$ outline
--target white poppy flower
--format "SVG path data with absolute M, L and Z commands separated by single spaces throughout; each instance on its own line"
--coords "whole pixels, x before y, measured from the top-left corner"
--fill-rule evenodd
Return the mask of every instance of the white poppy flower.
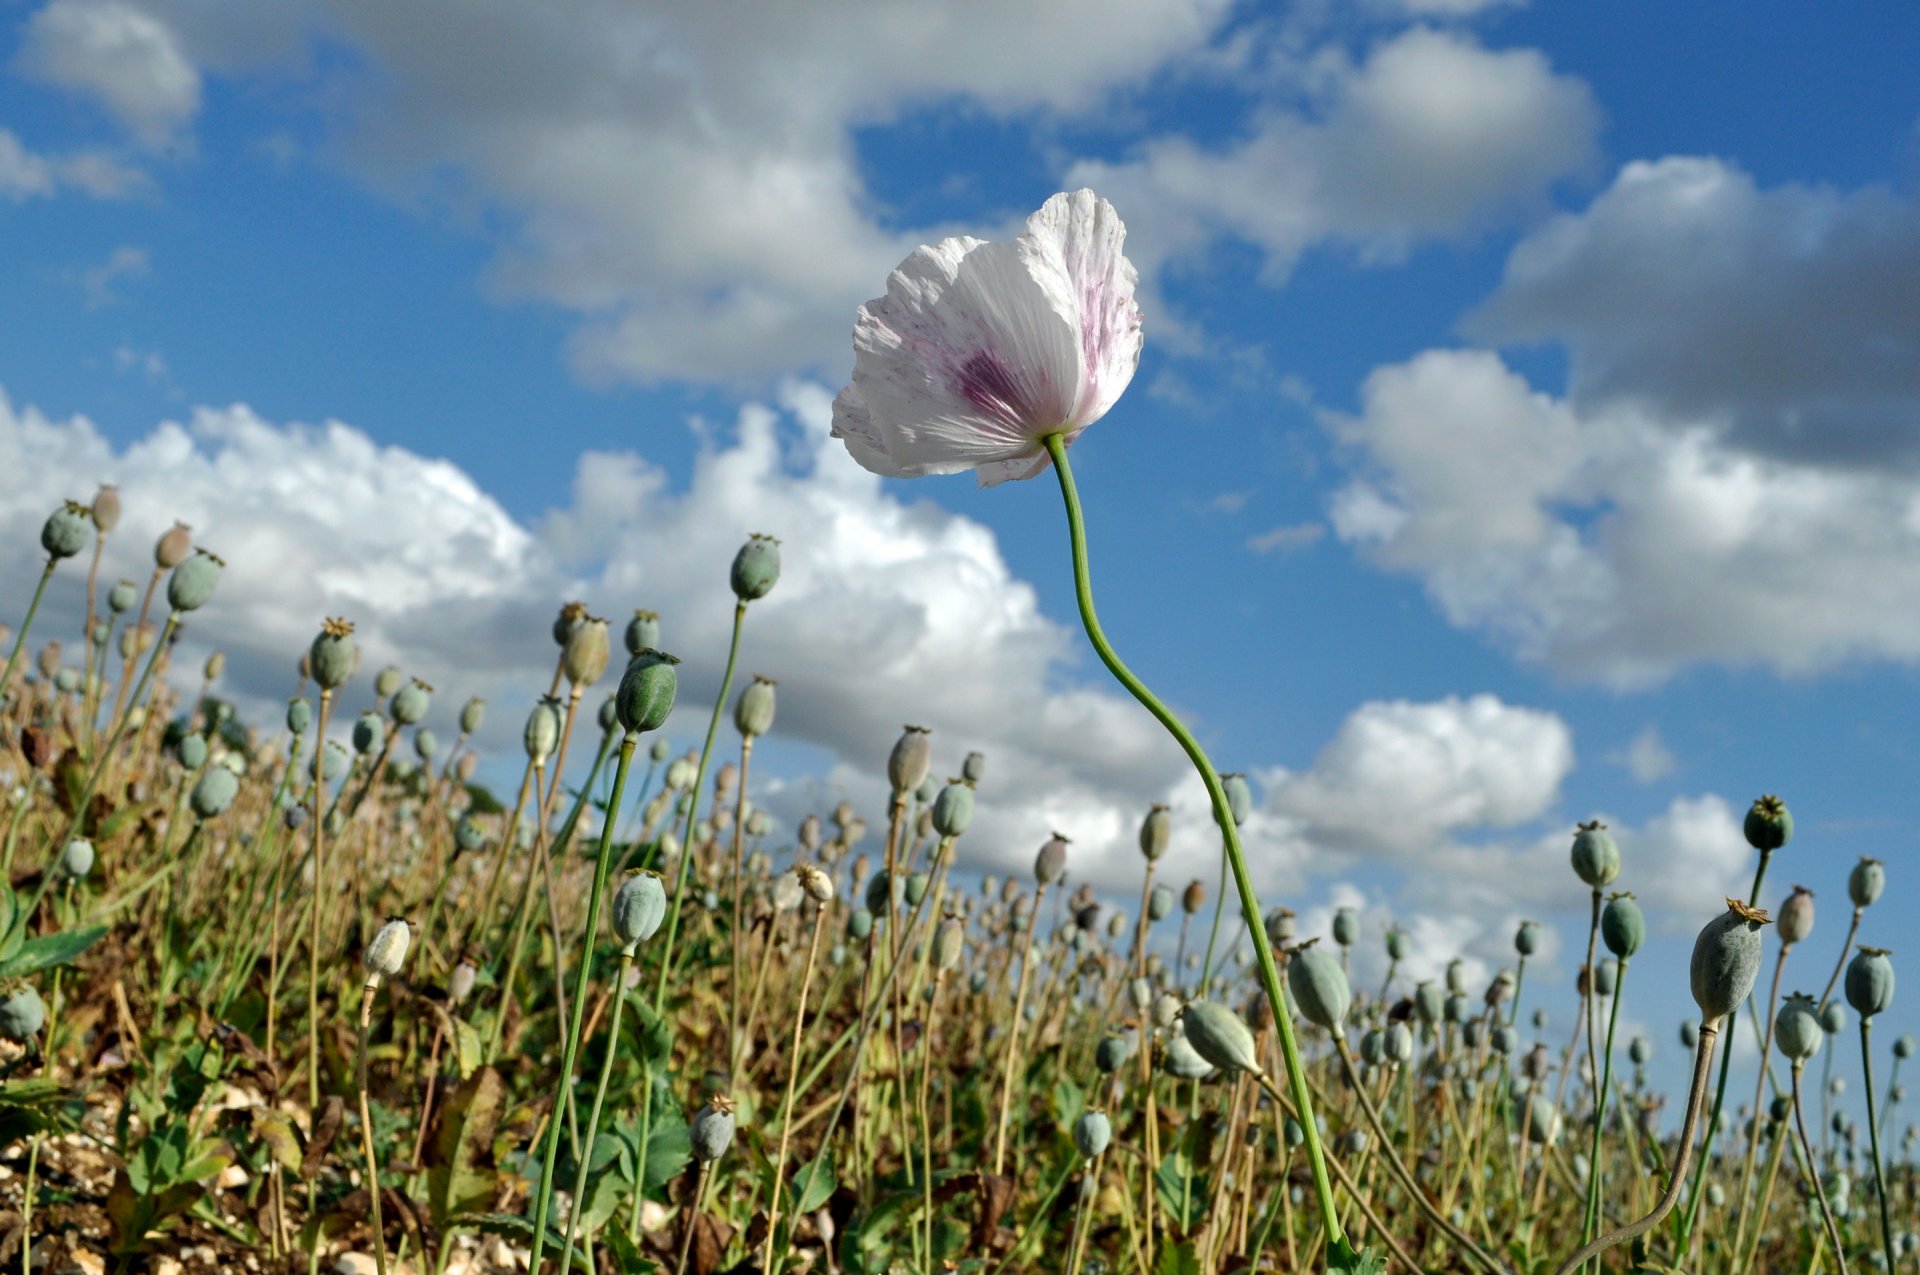
M 1111 408 L 1134 375 L 1142 346 L 1141 317 L 1134 295 L 1138 272 L 1122 253 L 1125 228 L 1110 203 L 1086 189 L 1053 195 L 1028 221 L 1026 233 L 1008 244 L 960 237 L 916 249 L 889 277 L 886 295 L 859 308 L 853 336 L 856 355 L 853 380 L 835 399 L 833 431 L 863 467 L 886 476 L 912 477 L 976 469 L 982 486 L 1037 475 L 1050 465 L 1041 439 L 1063 433 L 1068 443 Z

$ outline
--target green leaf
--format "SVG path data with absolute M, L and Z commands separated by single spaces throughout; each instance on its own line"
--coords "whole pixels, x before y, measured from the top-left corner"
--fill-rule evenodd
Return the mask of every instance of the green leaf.
M 453 1018 L 452 1022 L 455 1060 L 457 1069 L 462 1080 L 471 1077 L 484 1060 L 484 1043 L 477 1029 L 464 1018 Z
M 1328 1275 L 1384 1275 L 1386 1268 L 1385 1260 L 1369 1250 L 1355 1250 L 1347 1240 L 1342 1238 L 1328 1248 Z
M 437 1133 L 428 1152 L 428 1198 L 430 1212 L 436 1224 L 445 1227 L 456 1214 L 485 1203 L 496 1191 L 498 1174 L 491 1164 L 491 1145 L 506 1096 L 506 1086 L 496 1069 L 483 1065 L 451 1092 L 437 1117 Z
M 474 1230 L 484 1234 L 494 1235 L 519 1244 L 530 1245 L 535 1235 L 535 1230 L 531 1220 L 515 1214 L 497 1213 L 468 1213 L 449 1219 L 449 1225 Z M 550 1226 L 547 1230 L 547 1245 L 555 1250 L 556 1260 L 565 1256 L 565 1237 Z M 592 1269 L 591 1259 L 577 1246 L 573 1251 L 574 1260 L 588 1269 Z
M 681 1172 L 692 1157 L 690 1131 L 677 1106 L 657 1107 L 653 1113 L 645 1160 L 645 1189 L 650 1193 L 661 1189 Z
M 830 1152 L 824 1150 L 821 1155 L 798 1171 L 793 1180 L 792 1188 L 793 1210 L 795 1214 L 806 1214 L 820 1208 L 833 1193 L 837 1184 Z
M 1053 1085 L 1050 1097 L 1053 1112 L 1056 1122 L 1063 1127 L 1071 1127 L 1085 1109 L 1086 1103 L 1085 1091 L 1081 1086 L 1062 1078 Z
M 0 978 L 21 976 L 52 967 L 69 964 L 107 933 L 106 926 L 93 926 L 85 929 L 64 931 L 25 941 L 0 964 Z
M 1191 1157 L 1182 1149 L 1177 1148 L 1165 1155 L 1155 1175 L 1155 1187 L 1162 1207 L 1180 1232 L 1190 1231 L 1205 1202 L 1212 1198 L 1207 1176 L 1195 1173 Z M 1190 1189 L 1185 1185 L 1190 1176 L 1193 1181 Z
M 665 1269 L 658 1263 L 644 1256 L 632 1240 L 627 1237 L 623 1226 L 615 1226 L 606 1230 L 601 1237 L 612 1251 L 617 1269 L 624 1275 L 656 1275 Z
M 1201 1266 L 1197 1252 L 1193 1244 L 1167 1245 L 1161 1249 L 1155 1263 L 1155 1275 L 1201 1275 Z

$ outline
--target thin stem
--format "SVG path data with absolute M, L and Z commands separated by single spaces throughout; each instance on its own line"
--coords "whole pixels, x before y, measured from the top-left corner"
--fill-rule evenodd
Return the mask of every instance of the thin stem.
M 781 1108 L 781 1134 L 773 1167 L 770 1203 L 768 1207 L 766 1245 L 761 1265 L 770 1275 L 778 1275 L 781 1260 L 775 1256 L 775 1242 L 779 1217 L 780 1193 L 792 1125 L 792 1113 L 806 1010 L 822 930 L 825 926 L 827 912 L 824 905 L 817 907 L 801 987 L 799 1005 L 795 1012 L 786 1091 Z
M 1890 1273 L 1897 1270 L 1886 1188 L 1879 1145 L 1880 1139 L 1871 1061 L 1871 1016 L 1862 1014 L 1860 1028 L 1864 1081 L 1869 1118 L 1868 1123 L 1876 1189 L 1879 1199 L 1879 1209 L 1886 1269 Z
M 1086 632 L 1100 659 L 1128 691 L 1173 735 L 1194 765 L 1206 787 L 1225 842 L 1226 854 L 1240 898 L 1244 920 L 1254 947 L 1261 980 L 1273 1011 L 1290 1088 L 1305 1135 L 1305 1146 L 1330 1251 L 1340 1254 L 1352 1252 L 1334 1207 L 1332 1189 L 1316 1125 L 1304 1066 L 1263 924 L 1261 912 L 1223 786 L 1207 755 L 1184 725 L 1122 662 L 1107 640 L 1098 620 L 1092 593 L 1082 513 L 1068 459 L 1064 435 L 1051 433 L 1043 440 L 1057 472 L 1068 521 L 1078 605 Z
M 321 902 L 324 896 L 324 825 L 326 733 L 333 697 L 333 688 L 323 688 L 320 694 L 316 726 L 316 744 L 313 762 L 312 804 L 311 808 L 313 879 L 308 958 L 308 1066 L 310 1111 L 318 1112 L 320 1108 L 318 1001 Z
M 387 1263 L 380 1200 L 379 1166 L 370 1113 L 367 1077 L 367 1046 L 372 1010 L 378 987 L 378 974 L 369 976 L 363 988 L 363 996 L 359 1017 L 357 1072 L 357 1094 L 367 1169 L 367 1185 L 370 1199 L 371 1221 L 375 1245 L 376 1265 L 379 1275 L 387 1275 Z
M 27 640 L 29 631 L 48 582 L 58 563 L 58 559 L 50 555 L 37 584 L 6 664 L 4 673 L 0 673 L 0 702 L 4 702 L 18 658 Z
M 575 1203 L 569 1215 L 562 1260 L 563 1275 L 571 1266 L 578 1219 L 585 1210 L 587 1179 L 599 1121 L 614 1059 L 619 1053 L 619 1030 L 626 993 L 626 978 L 634 959 L 633 949 L 630 945 L 623 949 L 613 989 L 613 1008 L 608 1031 L 608 1039 L 585 1132 L 577 1158 L 578 1162 L 572 1196 Z M 644 1179 L 645 1151 L 642 1147 L 640 1176 Z
M 1800 1084 L 1804 1061 L 1795 1059 L 1791 1073 L 1791 1085 L 1795 1124 L 1804 1160 L 1803 1165 L 1809 1192 L 1816 1200 L 1823 1218 L 1829 1241 L 1833 1246 L 1840 1275 L 1846 1275 L 1847 1267 L 1844 1251 L 1839 1232 L 1819 1176 L 1818 1165 L 1805 1127 Z
M 1607 1101 L 1611 1085 L 1611 1066 L 1614 1038 L 1629 962 L 1628 958 L 1621 958 L 1610 1010 L 1599 1081 L 1596 1092 L 1593 1128 L 1590 1143 L 1585 1225 L 1583 1231 L 1583 1242 L 1591 1242 L 1598 1228 L 1601 1175 L 1601 1140 Z

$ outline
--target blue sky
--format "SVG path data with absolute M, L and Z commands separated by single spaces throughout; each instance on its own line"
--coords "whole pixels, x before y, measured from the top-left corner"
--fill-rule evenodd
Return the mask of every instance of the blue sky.
M 1127 218 L 1146 314 L 1146 352 L 1131 391 L 1076 447 L 1107 628 L 1142 675 L 1193 717 L 1219 762 L 1253 773 L 1264 804 L 1253 842 L 1271 892 L 1310 913 L 1361 896 L 1375 921 L 1426 925 L 1435 968 L 1458 946 L 1491 969 L 1521 914 L 1578 943 L 1582 899 L 1562 856 L 1575 820 L 1608 817 L 1664 936 L 1643 963 L 1669 972 L 1643 1013 L 1674 1067 L 1686 937 L 1751 870 L 1736 820 L 1759 791 L 1784 792 L 1801 821 L 1765 892 L 1816 888 L 1829 963 L 1854 858 L 1887 857 L 1892 885 L 1865 929 L 1920 902 L 1905 873 L 1919 625 L 1920 95 L 1910 75 L 1920 16 L 1903 4 L 1853 6 L 1844 22 L 1800 5 L 1525 5 L 1429 0 L 1352 5 L 986 4 L 817 5 L 786 23 L 730 6 L 483 7 L 190 6 L 150 0 L 58 0 L 9 9 L 0 41 L 0 518 L 21 546 L 54 501 L 117 480 L 130 509 L 107 570 L 144 573 L 144 541 L 181 515 L 234 563 L 221 622 L 190 640 L 231 650 L 230 691 L 265 717 L 321 615 L 352 614 L 372 650 L 442 686 L 442 713 L 486 693 L 502 755 L 546 660 L 545 618 L 574 595 L 611 617 L 657 605 L 696 697 L 717 681 L 726 558 L 749 530 L 782 535 L 790 568 L 744 658 L 783 683 L 767 798 L 789 815 L 840 791 L 870 802 L 897 723 L 925 720 L 952 756 L 980 746 L 1005 764 L 983 790 L 980 863 L 1019 865 L 1053 825 L 1074 825 L 1087 875 L 1126 893 L 1136 812 L 1163 798 L 1188 817 L 1174 870 L 1211 876 L 1196 788 L 1147 721 L 1112 694 L 1074 627 L 1062 525 L 1050 479 L 981 492 L 966 478 L 877 483 L 822 437 L 825 401 L 849 373 L 852 312 L 910 247 L 951 232 L 1004 236 L 1056 189 L 1091 183 Z M 37 568 L 27 555 L 0 568 L 6 598 Z

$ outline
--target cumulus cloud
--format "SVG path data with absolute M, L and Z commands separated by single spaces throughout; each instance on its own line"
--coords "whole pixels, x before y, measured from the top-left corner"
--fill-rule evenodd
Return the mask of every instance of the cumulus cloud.
M 1653 783 L 1673 773 L 1677 768 L 1677 759 L 1655 726 L 1649 725 L 1642 731 L 1622 750 L 1609 758 L 1625 768 L 1640 783 Z
M 200 74 L 184 52 L 172 27 L 148 9 L 125 0 L 53 0 L 29 19 L 18 61 L 34 77 L 95 99 L 146 146 L 157 148 L 177 142 L 182 130 L 199 111 L 201 91 Z
M 64 189 L 103 199 L 124 198 L 148 189 L 150 179 L 140 170 L 97 148 L 54 154 L 34 152 L 11 130 L 0 126 L 0 199 L 19 204 L 29 199 L 53 197 Z
M 1069 170 L 1070 182 L 1094 184 L 1123 208 L 1140 235 L 1148 262 L 1199 252 L 1221 235 L 1243 239 L 1264 251 L 1268 277 L 1282 280 L 1305 249 L 1320 241 L 1344 242 L 1375 261 L 1398 259 L 1420 240 L 1467 233 L 1515 205 L 1537 201 L 1555 181 L 1584 167 L 1591 159 L 1600 114 L 1584 81 L 1558 72 L 1535 49 L 1491 50 L 1461 32 L 1416 27 L 1381 42 L 1360 64 L 1329 57 L 1313 68 L 1311 110 L 1271 108 L 1260 115 L 1245 136 L 1220 148 L 1179 136 L 1155 138 L 1122 163 L 1086 161 Z
M 1326 526 L 1316 521 L 1296 524 L 1284 524 L 1247 538 L 1247 547 L 1255 553 L 1264 554 L 1284 554 L 1316 544 L 1325 536 Z

